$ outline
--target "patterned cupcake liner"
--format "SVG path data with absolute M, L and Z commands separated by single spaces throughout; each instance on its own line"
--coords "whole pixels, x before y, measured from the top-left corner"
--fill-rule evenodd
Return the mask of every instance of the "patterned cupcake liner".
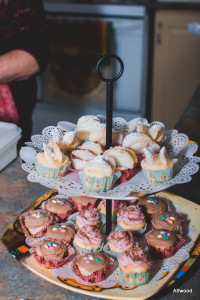
M 138 286 L 143 285 L 148 283 L 149 279 L 149 273 L 148 271 L 143 273 L 129 273 L 124 271 L 120 269 L 120 273 L 123 283 L 124 281 L 125 286 L 131 287 L 132 286 Z
M 79 269 L 76 263 L 79 256 L 76 256 L 73 260 L 73 266 L 72 266 L 74 273 L 80 277 L 80 278 L 86 282 L 95 283 L 105 280 L 109 275 L 112 268 L 114 264 L 114 259 L 110 257 L 109 256 L 109 261 L 107 267 L 106 267 L 101 270 L 95 272 L 90 275 L 86 276 L 84 276 L 81 274 Z
M 39 265 L 45 268 L 52 269 L 60 267 L 65 264 L 73 258 L 75 254 L 75 251 L 72 246 L 71 246 L 63 241 L 63 242 L 66 246 L 66 252 L 63 259 L 59 260 L 54 259 L 49 257 L 43 256 L 38 255 L 36 251 L 36 247 L 34 246 L 33 245 L 33 250 L 32 254 L 35 259 Z
M 90 249 L 83 248 L 79 246 L 73 241 L 73 246 L 75 250 L 75 253 L 78 254 L 82 255 L 86 253 L 98 252 L 102 251 L 102 245 L 99 245 L 101 246 L 97 249 L 92 248 Z
M 135 230 L 124 228 L 118 224 L 117 225 L 117 226 L 115 230 L 128 230 L 132 232 L 133 236 L 139 237 L 143 234 L 144 234 L 147 228 L 147 222 L 144 227 L 139 229 Z
M 153 183 L 163 183 L 168 181 L 173 178 L 176 174 L 177 165 L 176 163 L 173 167 L 165 169 L 166 170 L 151 170 L 143 168 L 142 169 L 143 174 L 146 181 Z
M 74 204 L 75 210 L 77 211 L 81 211 L 89 209 L 93 209 L 94 208 L 97 201 L 88 202 L 86 201 L 81 201 L 81 199 L 79 203 L 78 201 L 76 202 L 75 203 L 72 199 L 72 197 L 68 197 L 68 198 L 70 201 L 71 199 Z
M 48 212 L 55 215 L 59 218 L 59 221 L 57 222 L 63 222 L 67 221 L 69 216 L 70 216 L 74 213 L 75 209 L 75 205 L 72 210 L 70 210 L 65 214 L 53 213 L 49 211 L 46 207 L 47 201 L 45 201 L 44 206 L 44 211 L 47 212 Z
M 121 175 L 118 180 L 119 183 L 124 183 L 126 182 L 133 177 L 136 171 L 135 167 L 136 167 L 135 165 L 134 168 L 130 169 L 126 169 L 119 172 L 121 172 Z
M 120 171 L 116 171 L 112 176 L 108 177 L 101 178 L 91 177 L 86 176 L 82 171 L 78 173 L 80 174 L 79 175 L 81 182 L 86 189 L 90 191 L 97 192 L 103 192 L 111 189 L 115 183 L 119 178 L 121 176 L 121 172 Z
M 109 256 L 110 256 L 115 259 L 117 259 L 117 257 L 121 254 L 120 252 L 116 252 L 111 250 L 108 243 L 106 243 L 103 247 L 103 252 Z M 135 241 L 134 245 L 138 246 L 138 243 L 136 242 Z M 130 248 L 132 247 L 131 245 Z
M 169 249 L 165 248 L 166 249 L 161 248 L 157 248 L 153 246 L 148 242 L 146 242 L 147 245 L 150 253 L 157 258 L 168 258 L 174 255 L 182 246 L 185 242 L 185 240 L 182 236 L 178 235 L 177 236 L 179 240 L 175 245 L 170 247 Z
M 41 230 L 35 234 L 30 233 L 30 232 L 26 226 L 25 223 L 25 217 L 29 215 L 30 213 L 31 212 L 26 212 L 22 214 L 19 218 L 20 223 L 24 233 L 26 237 L 31 238 L 38 238 L 44 236 L 45 236 L 47 229 L 47 228 L 49 225 L 53 225 L 57 223 L 59 221 L 58 217 L 52 214 L 51 214 L 53 217 L 53 222 L 50 224 L 49 224 L 46 226 Z M 37 210 L 34 211 L 37 212 Z
M 41 165 L 37 159 L 36 158 L 35 163 L 36 170 L 41 176 L 49 178 L 59 178 L 65 176 L 70 166 L 70 163 L 67 165 L 63 167 L 55 168 L 57 169 L 45 167 Z

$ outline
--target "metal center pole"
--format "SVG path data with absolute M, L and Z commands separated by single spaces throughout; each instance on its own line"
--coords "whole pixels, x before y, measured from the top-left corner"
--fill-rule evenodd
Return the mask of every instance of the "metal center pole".
M 120 78 L 123 72 L 124 68 L 123 62 L 122 61 L 118 56 L 111 54 L 110 55 L 106 55 L 101 58 L 98 62 L 96 68 L 96 72 L 99 78 L 107 83 L 106 90 L 106 149 L 110 148 L 112 145 L 112 125 L 113 105 L 113 82 Z M 112 78 L 104 78 L 101 73 L 99 69 L 100 63 L 105 59 L 111 59 L 109 58 L 113 58 L 119 62 L 120 66 L 120 70 L 119 74 Z M 108 199 L 106 199 L 106 235 L 109 235 L 112 229 L 112 200 Z

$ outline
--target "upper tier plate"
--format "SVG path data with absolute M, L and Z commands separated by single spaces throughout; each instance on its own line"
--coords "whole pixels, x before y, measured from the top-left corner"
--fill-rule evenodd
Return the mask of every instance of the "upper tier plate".
M 28 180 L 32 182 L 37 182 L 47 187 L 57 189 L 59 193 L 71 196 L 86 196 L 110 199 L 132 199 L 137 198 L 134 193 L 150 194 L 167 189 L 172 185 L 185 183 L 191 181 L 191 175 L 195 174 L 199 169 L 198 162 L 200 162 L 200 158 L 192 155 L 194 155 L 198 148 L 197 144 L 190 144 L 187 135 L 180 133 L 176 130 L 169 130 L 165 131 L 166 137 L 165 144 L 169 157 L 178 158 L 179 172 L 172 180 L 161 184 L 149 183 L 144 178 L 141 170 L 132 178 L 128 182 L 116 185 L 110 190 L 106 192 L 96 193 L 85 190 L 80 181 L 78 173 L 74 172 L 69 172 L 65 177 L 54 179 L 43 177 L 36 172 L 35 167 L 35 156 L 37 152 L 43 152 L 43 142 L 47 143 L 55 126 L 49 126 L 44 128 L 41 135 L 33 135 L 31 138 L 31 142 L 26 143 L 27 146 L 22 148 L 20 151 L 20 156 L 25 163 L 22 163 L 22 168 L 29 173 Z M 148 120 L 141 118 L 137 118 L 128 122 L 120 117 L 113 119 L 113 127 L 125 134 L 134 131 L 139 120 L 148 126 Z M 57 127 L 65 131 L 75 130 L 76 125 L 72 123 L 63 121 L 58 123 Z M 159 122 L 154 122 L 149 124 L 151 126 L 158 123 L 164 130 L 164 125 Z M 97 116 L 104 120 L 105 120 L 105 116 Z

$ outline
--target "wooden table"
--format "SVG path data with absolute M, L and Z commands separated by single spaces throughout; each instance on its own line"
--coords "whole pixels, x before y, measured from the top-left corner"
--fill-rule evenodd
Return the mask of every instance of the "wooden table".
M 5 300 L 17 300 L 21 299 L 36 300 L 85 300 L 89 300 L 93 298 L 86 296 L 68 291 L 54 285 L 40 278 L 25 268 L 7 252 L 4 246 L 0 242 L 0 299 Z M 21 168 L 19 159 L 17 159 L 4 170 L 0 175 L 0 201 L 1 205 L 0 218 L 0 232 L 1 236 L 8 227 L 21 213 L 27 206 L 49 190 L 49 189 L 35 183 L 28 182 L 26 177 L 27 175 Z M 186 300 L 199 298 L 199 286 L 200 270 L 197 270 L 197 263 L 187 275 L 178 281 L 172 290 L 165 290 L 150 299 L 157 299 L 170 300 L 177 299 Z M 178 123 L 176 127 L 179 131 L 187 134 L 192 140 L 196 141 L 200 144 L 200 85 L 193 98 Z M 193 176 L 192 182 L 170 188 L 169 191 L 200 204 L 200 177 L 198 173 Z M 192 289 L 192 293 L 174 293 L 173 289 L 180 289 L 184 290 Z M 200 155 L 200 150 L 197 154 Z

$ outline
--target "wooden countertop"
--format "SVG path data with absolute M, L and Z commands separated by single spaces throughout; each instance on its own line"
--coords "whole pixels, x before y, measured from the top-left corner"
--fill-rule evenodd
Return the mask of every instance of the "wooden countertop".
M 0 242 L 0 299 L 5 300 L 17 300 L 21 299 L 36 300 L 76 300 L 89 300 L 93 298 L 86 296 L 68 291 L 58 287 L 40 278 L 25 268 L 15 259 L 8 253 L 4 246 Z M 27 175 L 21 168 L 19 158 L 0 173 L 0 201 L 1 205 L 0 218 L 0 234 L 1 236 L 8 227 L 21 213 L 27 206 L 49 190 L 49 189 L 35 183 L 28 182 L 26 177 Z M 199 286 L 200 270 L 197 270 L 197 264 L 189 272 L 186 277 L 178 281 L 172 290 L 168 290 L 162 291 L 150 299 L 156 299 L 171 300 L 176 299 L 178 300 L 199 299 Z M 179 131 L 185 133 L 193 140 L 200 144 L 200 85 L 194 96 L 183 114 L 176 127 Z M 195 174 L 192 179 L 192 182 L 170 188 L 169 191 L 200 204 L 200 178 L 199 174 Z M 174 288 L 187 290 L 192 288 L 192 293 L 177 293 L 173 292 Z M 200 149 L 197 154 L 200 155 Z M 94 298 L 98 300 L 99 298 Z

